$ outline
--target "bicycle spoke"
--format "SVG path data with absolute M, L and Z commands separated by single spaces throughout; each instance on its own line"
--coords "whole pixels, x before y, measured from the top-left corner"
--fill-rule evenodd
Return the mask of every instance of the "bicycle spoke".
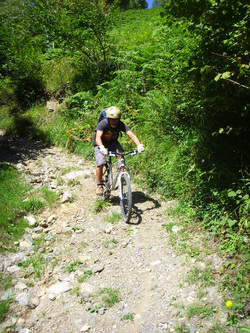
M 124 174 L 121 175 L 121 180 L 120 184 L 121 188 L 121 194 L 120 201 L 121 211 L 123 219 L 126 223 L 128 223 L 130 219 L 132 210 L 132 195 L 130 183 L 130 179 L 128 175 Z

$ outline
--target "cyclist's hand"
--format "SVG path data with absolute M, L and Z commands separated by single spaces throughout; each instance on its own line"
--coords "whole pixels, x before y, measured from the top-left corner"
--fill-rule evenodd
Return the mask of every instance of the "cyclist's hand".
M 106 155 L 108 154 L 108 152 L 106 148 L 102 145 L 99 146 L 99 147 L 101 154 Z
M 140 155 L 144 150 L 143 144 L 139 144 L 138 146 L 137 144 L 137 150 Z

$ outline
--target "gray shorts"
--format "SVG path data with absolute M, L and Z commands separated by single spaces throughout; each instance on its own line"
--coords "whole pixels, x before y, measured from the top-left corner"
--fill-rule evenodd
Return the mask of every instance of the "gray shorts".
M 96 166 L 98 166 L 106 164 L 106 156 L 100 153 L 100 150 L 98 146 L 95 147 L 95 152 Z M 108 146 L 105 146 L 106 149 L 112 151 L 116 151 L 118 149 L 119 151 L 123 151 L 123 149 L 121 145 L 118 141 L 114 140 L 116 141 L 110 142 Z

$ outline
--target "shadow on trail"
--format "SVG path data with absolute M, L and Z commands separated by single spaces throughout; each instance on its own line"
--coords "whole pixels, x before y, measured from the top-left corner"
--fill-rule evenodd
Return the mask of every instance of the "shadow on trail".
M 49 147 L 49 144 L 44 142 L 40 140 L 36 140 L 25 137 L 14 136 L 8 135 L 0 135 L 0 163 L 3 162 L 10 163 L 15 165 L 16 164 L 21 163 L 25 165 L 25 160 L 32 159 L 36 159 L 42 150 Z
M 132 225 L 139 225 L 142 221 L 142 216 L 145 211 L 153 210 L 158 208 L 161 206 L 159 202 L 151 197 L 140 191 L 136 191 L 132 193 L 133 197 L 133 203 L 131 219 L 127 224 Z M 148 207 L 144 209 L 140 209 L 137 204 L 142 204 L 144 203 L 148 203 Z M 112 202 L 119 205 L 119 198 L 120 197 L 116 196 L 112 198 Z

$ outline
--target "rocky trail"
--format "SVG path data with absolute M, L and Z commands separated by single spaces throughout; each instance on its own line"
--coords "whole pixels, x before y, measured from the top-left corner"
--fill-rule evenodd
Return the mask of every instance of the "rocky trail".
M 60 194 L 60 200 L 57 205 L 51 208 L 46 208 L 39 214 L 26 216 L 31 226 L 19 243 L 17 252 L 0 256 L 2 270 L 5 276 L 12 276 L 13 287 L 0 295 L 2 300 L 10 296 L 16 300 L 12 303 L 10 316 L 1 325 L 0 331 L 27 333 L 32 332 L 66 333 L 71 332 L 115 333 L 129 332 L 141 333 L 156 332 L 221 332 L 219 328 L 227 319 L 227 313 L 222 306 L 222 296 L 218 290 L 218 282 L 219 274 L 214 274 L 204 283 L 205 272 L 218 272 L 224 263 L 215 252 L 203 250 L 204 244 L 201 235 L 191 234 L 185 238 L 178 237 L 182 227 L 167 212 L 176 203 L 163 201 L 160 196 L 150 195 L 133 183 L 132 187 L 134 203 L 132 221 L 126 225 L 121 219 L 114 221 L 120 211 L 119 202 L 115 194 L 109 205 L 97 213 L 96 208 L 94 162 L 84 161 L 80 156 L 69 154 L 57 147 L 49 147 L 38 141 L 23 139 L 16 140 L 9 138 L 2 147 L 1 161 L 12 163 L 17 169 L 25 174 L 25 179 L 35 187 L 47 186 L 51 190 Z M 199 277 L 192 284 L 190 278 L 195 271 Z M 189 251 L 178 251 L 178 246 L 184 244 Z M 227 327 L 225 332 L 238 332 L 235 328 Z M 194 255 L 190 255 L 190 249 L 201 249 Z M 167 232 L 163 225 L 171 228 L 171 233 Z M 191 309 L 197 312 L 191 316 Z M 176 237 L 176 246 L 172 245 Z M 36 243 L 40 238 L 39 247 Z M 28 261 L 30 265 L 23 265 Z

